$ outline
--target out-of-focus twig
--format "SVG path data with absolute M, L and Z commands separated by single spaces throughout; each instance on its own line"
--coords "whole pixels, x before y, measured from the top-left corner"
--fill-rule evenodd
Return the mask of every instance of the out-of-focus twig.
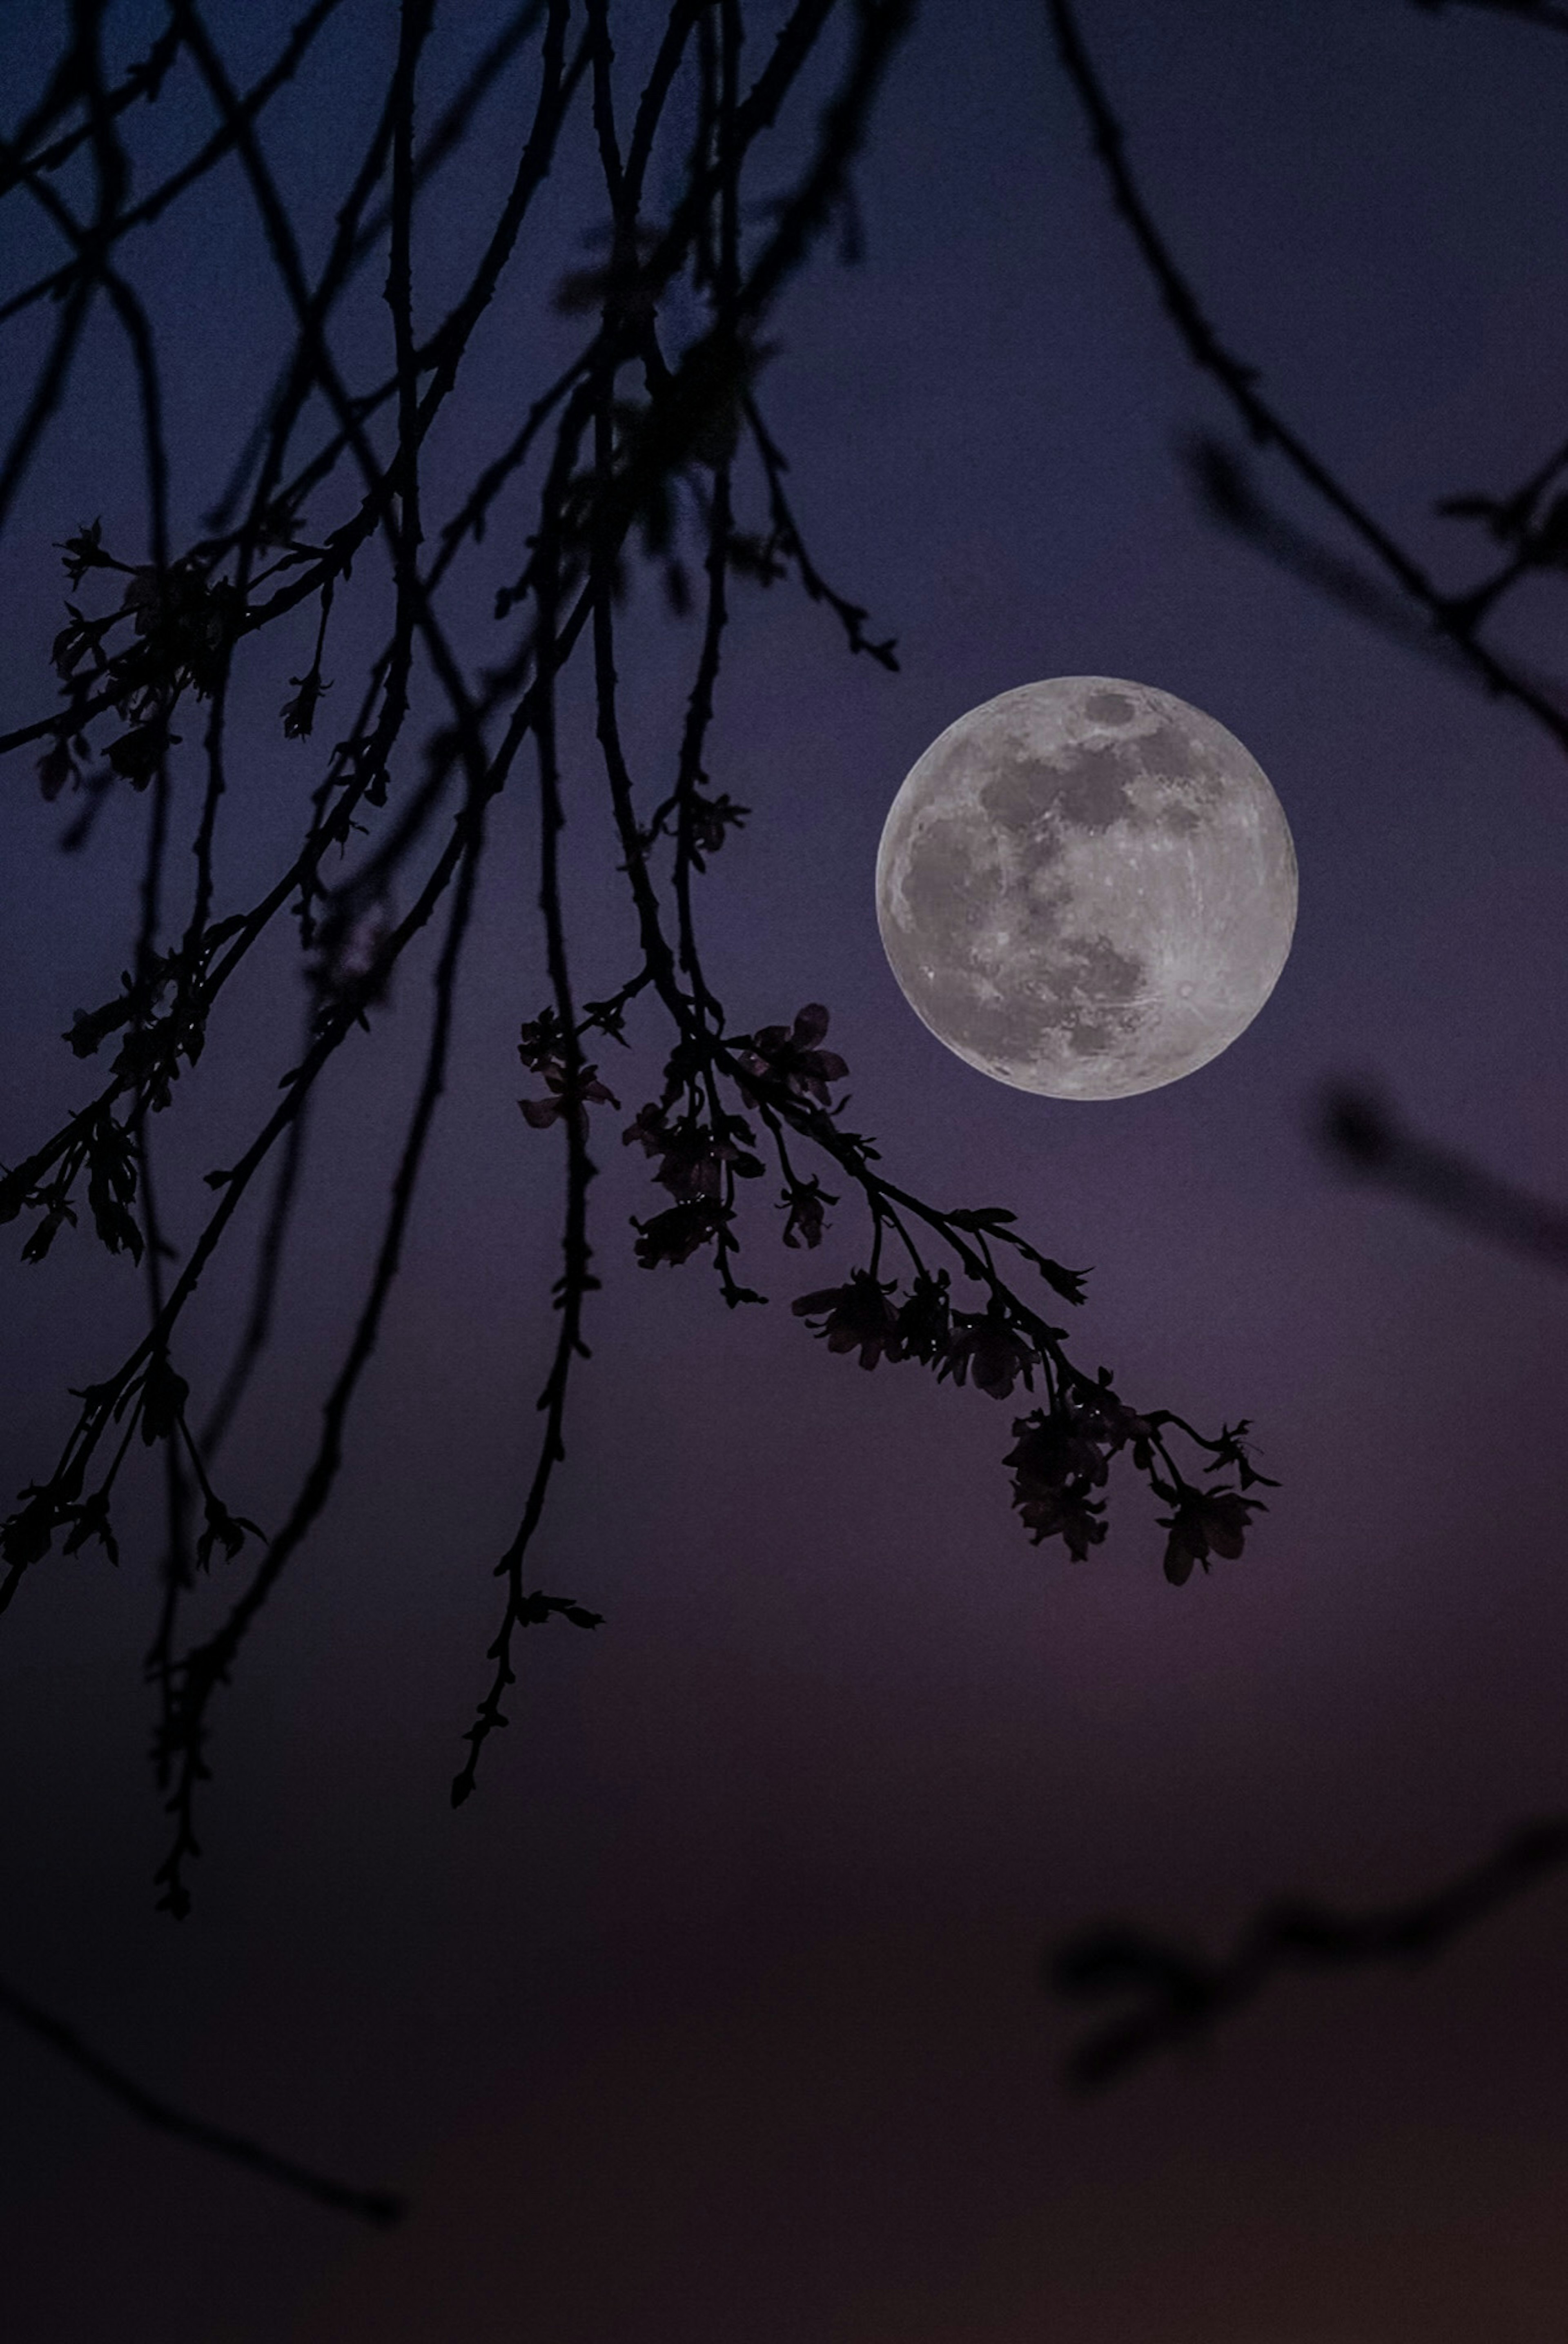
M 1512 17 L 1525 24 L 1568 33 L 1568 9 L 1554 4 L 1554 0 L 1413 0 L 1413 5 L 1425 13 L 1435 14 L 1451 5 L 1465 5 L 1486 13 Z
M 1365 1093 L 1347 1086 L 1331 1089 L 1325 1101 L 1322 1120 L 1323 1141 L 1345 1162 L 1500 1244 L 1568 1271 L 1568 1210 L 1536 1197 L 1455 1154 L 1405 1132 L 1384 1106 Z
M 1356 561 L 1324 544 L 1267 499 L 1241 450 L 1209 433 L 1195 432 L 1183 439 L 1179 452 L 1205 517 L 1230 531 L 1257 551 L 1366 625 L 1411 652 L 1442 666 L 1449 675 L 1492 695 L 1489 685 L 1452 635 L 1436 632 L 1403 594 Z M 1568 715 L 1568 683 L 1519 664 L 1520 675 L 1542 699 Z
M 1057 1995 L 1081 2001 L 1132 1995 L 1141 2006 L 1082 2038 L 1066 2062 L 1066 2080 L 1078 2092 L 1095 2091 L 1167 2048 L 1203 2035 L 1252 2000 L 1280 1972 L 1352 1968 L 1387 1961 L 1412 1963 L 1431 1957 L 1468 1929 L 1568 1862 L 1568 1817 L 1555 1816 L 1516 1831 L 1486 1860 L 1425 1898 L 1350 1916 L 1313 1904 L 1282 1902 L 1264 1909 L 1244 1931 L 1232 1954 L 1215 1962 L 1136 1930 L 1113 1925 L 1089 1932 L 1045 1954 L 1041 1983 Z
M 339 2181 L 270 2151 L 251 2139 L 187 2114 L 149 2092 L 86 2043 L 75 2029 L 10 1985 L 0 1981 L 0 2007 L 25 2029 L 45 2043 L 147 2126 L 227 2158 L 323 2205 L 385 2226 L 400 2221 L 406 2210 L 405 2201 L 391 2192 L 357 2187 Z
M 1486 690 L 1525 709 L 1567 751 L 1568 712 L 1482 638 L 1480 623 L 1497 600 L 1498 580 L 1490 579 L 1472 592 L 1447 594 L 1262 392 L 1258 369 L 1229 348 L 1208 318 L 1192 279 L 1181 268 L 1128 162 L 1126 134 L 1085 45 L 1070 0 L 1046 0 L 1060 59 L 1081 103 L 1118 213 L 1123 217 L 1192 361 L 1222 389 L 1256 446 L 1277 450 L 1304 485 L 1336 514 L 1429 628 L 1450 642 Z M 1505 574 L 1510 583 L 1520 571 L 1511 562 Z

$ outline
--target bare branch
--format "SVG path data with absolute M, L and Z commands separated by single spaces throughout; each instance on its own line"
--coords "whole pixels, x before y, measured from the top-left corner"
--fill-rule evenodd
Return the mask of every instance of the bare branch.
M 1073 1939 L 1042 1957 L 1041 1981 L 1048 1991 L 1075 2002 L 1135 1996 L 1142 2006 L 1091 2033 L 1072 2051 L 1065 2070 L 1067 2082 L 1081 2092 L 1098 2090 L 1160 2052 L 1208 2035 L 1219 2021 L 1238 2014 L 1277 1977 L 1292 1970 L 1340 1971 L 1394 1962 L 1410 1965 L 1431 1959 L 1470 1929 L 1533 1888 L 1568 1862 L 1568 1818 L 1554 1817 L 1512 1833 L 1490 1857 L 1444 1886 L 1417 1900 L 1350 1917 L 1304 1901 L 1268 1906 L 1247 1927 L 1230 1955 L 1213 1961 L 1138 1931 L 1112 1925 Z
M 85 2042 L 77 2031 L 9 1985 L 0 1981 L 0 2007 L 25 2030 L 48 2046 L 143 2124 L 238 2165 L 333 2210 L 349 2213 L 383 2227 L 400 2222 L 407 2209 L 405 2201 L 394 2193 L 347 2185 L 270 2150 L 250 2138 L 196 2117 L 148 2091 Z

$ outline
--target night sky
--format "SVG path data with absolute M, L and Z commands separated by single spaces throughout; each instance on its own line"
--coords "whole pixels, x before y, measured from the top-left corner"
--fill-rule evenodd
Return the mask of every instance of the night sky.
M 1421 1130 L 1566 1199 L 1568 783 L 1561 751 L 1523 718 L 1225 536 L 1196 506 L 1179 458 L 1195 429 L 1229 433 L 1116 217 L 1035 0 L 930 1 L 897 57 L 858 177 L 865 253 L 853 268 L 824 252 L 787 298 L 761 389 L 815 559 L 898 642 L 901 672 L 847 657 L 831 621 L 790 584 L 739 603 L 711 762 L 714 783 L 754 810 L 702 884 L 709 970 L 740 1027 L 830 1009 L 863 1129 L 893 1177 L 947 1204 L 1006 1203 L 1047 1253 L 1093 1270 L 1073 1355 L 1204 1427 L 1250 1417 L 1270 1500 L 1241 1560 L 1168 1585 L 1149 1495 L 1126 1465 L 1112 1480 L 1111 1535 L 1090 1561 L 1030 1547 L 1000 1465 L 1017 1407 L 813 1342 L 788 1304 L 865 1261 L 865 1229 L 847 1194 L 820 1253 L 785 1253 L 767 1200 L 752 1209 L 744 1266 L 767 1309 L 729 1314 L 697 1261 L 639 1268 L 627 1219 L 659 1202 L 646 1164 L 598 1126 L 593 1353 L 572 1402 L 537 1582 L 606 1616 L 531 1632 L 509 1728 L 453 1814 L 448 1787 L 484 1679 L 493 1564 L 517 1518 L 551 1330 L 561 1135 L 530 1130 L 518 1024 L 547 997 L 526 791 L 502 803 L 460 1022 L 456 1061 L 405 1271 L 335 1497 L 220 1702 L 193 1915 L 181 1927 L 152 1912 L 164 1844 L 140 1675 L 155 1608 L 155 1496 L 116 1574 L 96 1554 L 30 1576 L 0 1632 L 1 1970 L 139 2078 L 278 2149 L 413 2201 L 401 2228 L 376 2233 L 137 2127 L 38 2045 L 0 2033 L 0 2326 L 25 2344 L 1538 2344 L 1568 2313 L 1568 1887 L 1551 1884 L 1420 1970 L 1288 1981 L 1204 2046 L 1131 2073 L 1103 2097 L 1071 2097 L 1060 2071 L 1083 2019 L 1040 1992 L 1042 1948 L 1110 1915 L 1218 1952 L 1268 1895 L 1353 1907 L 1415 1896 L 1563 1802 L 1562 1408 L 1568 1398 L 1568 1286 L 1340 1169 L 1316 1136 L 1322 1087 L 1337 1077 L 1380 1087 Z M 1478 535 L 1432 515 L 1440 496 L 1508 488 L 1563 431 L 1566 37 L 1410 0 L 1082 0 L 1081 23 L 1130 138 L 1131 159 L 1227 342 L 1262 369 L 1270 394 L 1381 520 L 1456 585 L 1486 556 Z M 1175 692 L 1247 744 L 1289 816 L 1301 868 L 1291 960 L 1272 1000 L 1219 1060 L 1168 1089 L 1110 1104 L 1064 1104 L 987 1081 L 944 1050 L 906 1009 L 881 953 L 871 901 L 887 803 L 915 759 L 965 709 L 1052 674 L 1125 676 Z M 403 976 L 319 1118 L 285 1323 L 226 1459 L 234 1501 L 265 1526 L 287 1505 L 374 1242 L 373 1217 L 416 1074 L 425 986 Z M 112 807 L 88 856 L 56 854 L 28 758 L 0 793 L 0 1158 L 15 1161 L 86 1094 L 67 1022 L 114 991 L 131 934 L 144 801 Z M 163 322 L 180 528 L 194 531 L 269 369 L 282 308 L 232 173 L 137 248 L 135 275 Z M 51 705 L 63 581 L 51 545 L 98 512 L 109 543 L 141 530 L 128 372 L 102 322 L 0 551 L 4 713 L 20 724 Z M 4 1232 L 0 1456 L 7 1503 L 72 1420 L 66 1388 L 106 1371 L 135 1338 L 143 1288 L 129 1266 L 68 1235 L 40 1268 Z M 290 1061 L 300 997 L 281 957 L 229 1006 L 177 1113 L 162 1119 L 170 1212 L 193 1214 Z M 268 151 L 319 224 L 338 199 L 393 40 L 393 12 L 352 0 L 268 117 Z M 609 992 L 636 965 L 582 706 L 568 725 L 569 879 L 579 983 Z M 234 827 L 222 886 L 238 904 L 272 865 L 317 775 L 315 745 L 281 741 L 270 681 L 237 718 Z M 432 459 L 437 485 L 462 480 L 552 366 L 567 327 L 502 308 L 481 345 L 460 436 Z M 532 51 L 431 201 L 431 276 L 471 250 L 531 86 Z M 623 664 L 639 770 L 667 770 L 693 633 L 643 596 Z M 545 286 L 581 259 L 593 183 L 565 157 L 517 263 Z M 12 120 L 53 46 L 57 11 L 14 11 L 0 26 Z M 1506 638 L 1536 668 L 1568 676 L 1550 581 L 1529 590 Z M 627 1110 L 655 1095 L 664 1029 L 633 1016 L 631 1053 L 600 1053 Z M 211 11 L 240 79 L 291 19 L 267 4 Z M 210 1378 L 245 1287 L 214 1276 L 186 1371 Z M 487 541 L 470 600 L 474 664 L 499 636 L 488 613 L 517 537 Z M 194 93 L 173 88 L 136 135 L 174 157 L 203 125 Z M 499 9 L 456 10 L 430 66 L 448 87 Z M 344 344 L 380 365 L 386 328 L 373 268 Z M 1302 525 L 1349 549 L 1276 467 L 1259 475 Z M 354 621 L 328 658 L 346 704 L 357 691 Z M 134 54 L 163 20 L 151 5 L 114 11 Z M 39 346 L 15 328 L 8 401 Z

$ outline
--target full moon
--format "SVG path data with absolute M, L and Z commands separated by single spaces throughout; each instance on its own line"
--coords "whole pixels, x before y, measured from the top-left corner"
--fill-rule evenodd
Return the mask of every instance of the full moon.
M 878 923 L 890 965 L 911 1006 L 939 1040 L 971 1066 L 1011 1086 L 1056 1098 L 1108 1100 L 1178 1081 L 1216 1057 L 1247 1027 L 1270 995 L 1289 955 L 1297 910 L 1297 865 L 1290 832 L 1276 793 L 1245 747 L 1216 721 L 1170 694 L 1142 684 L 1102 677 L 1064 677 L 1012 689 L 960 717 L 920 757 L 893 800 L 875 866 Z

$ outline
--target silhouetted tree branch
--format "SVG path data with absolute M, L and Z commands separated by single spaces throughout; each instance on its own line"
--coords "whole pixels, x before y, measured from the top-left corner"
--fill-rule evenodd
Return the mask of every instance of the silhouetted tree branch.
M 398 2223 L 406 2210 L 405 2201 L 392 2192 L 362 2189 L 333 2179 L 271 2151 L 246 2137 L 209 2124 L 177 2108 L 147 2090 L 86 2044 L 76 2030 L 7 1984 L 0 1980 L 0 2008 L 144 2124 L 243 2167 L 327 2207 L 383 2225 Z
M 1431 1958 L 1449 1943 L 1568 1863 L 1568 1817 L 1554 1817 L 1516 1831 L 1491 1856 L 1445 1886 L 1414 1901 L 1350 1916 L 1308 1902 L 1267 1905 L 1248 1925 L 1230 1956 L 1214 1962 L 1134 1929 L 1112 1925 L 1086 1933 L 1045 1955 L 1041 1981 L 1058 1995 L 1080 2001 L 1133 1997 L 1141 2006 L 1082 2038 L 1066 2062 L 1066 2077 L 1076 2089 L 1093 2092 L 1159 2052 L 1207 2034 L 1220 2020 L 1237 2013 L 1278 1975 L 1293 1970 L 1322 1971 Z
M 1330 1093 L 1325 1104 L 1322 1132 L 1325 1142 L 1343 1164 L 1407 1195 L 1492 1241 L 1546 1263 L 1560 1271 L 1568 1271 L 1568 1210 L 1533 1197 L 1460 1156 L 1421 1139 L 1405 1130 L 1383 1105 L 1362 1091 L 1342 1088 Z
M 1442 667 L 1449 675 L 1494 697 L 1490 682 L 1451 633 L 1436 633 L 1406 597 L 1358 562 L 1329 548 L 1277 507 L 1264 494 L 1243 452 L 1209 433 L 1194 433 L 1183 441 L 1179 453 L 1202 511 L 1284 571 L 1306 582 L 1322 598 L 1340 605 L 1359 621 Z M 1568 713 L 1568 684 L 1520 664 L 1518 674 L 1543 701 Z

